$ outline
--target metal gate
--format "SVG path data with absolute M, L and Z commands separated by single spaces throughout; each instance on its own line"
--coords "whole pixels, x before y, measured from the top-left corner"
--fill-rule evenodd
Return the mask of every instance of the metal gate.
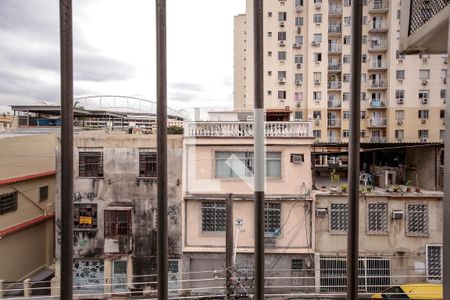
M 74 260 L 73 267 L 73 290 L 74 294 L 87 293 L 103 293 L 104 289 L 104 262 L 101 260 L 80 260 L 76 259 L 78 260 Z
M 118 261 L 113 261 L 113 286 L 112 291 L 115 292 L 125 292 L 128 290 L 127 283 L 127 261 L 125 260 L 116 260 Z

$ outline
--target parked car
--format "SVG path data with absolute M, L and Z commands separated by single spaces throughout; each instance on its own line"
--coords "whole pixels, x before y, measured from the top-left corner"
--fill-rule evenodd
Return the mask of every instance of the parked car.
M 413 284 L 405 284 L 397 286 L 394 286 L 380 293 L 373 295 L 371 299 L 434 299 L 436 300 L 443 299 L 443 288 L 442 284 L 420 283 L 415 283 Z

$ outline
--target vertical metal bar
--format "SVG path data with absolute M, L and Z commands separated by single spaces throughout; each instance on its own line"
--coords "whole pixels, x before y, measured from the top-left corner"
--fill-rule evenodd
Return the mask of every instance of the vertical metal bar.
M 449 200 L 450 192 L 450 169 L 449 165 L 450 161 L 450 102 L 448 98 L 450 94 L 450 82 L 449 78 L 450 72 L 450 64 L 447 65 L 447 92 L 446 94 L 447 98 L 445 110 L 445 129 L 444 164 L 448 165 L 444 169 L 444 199 L 443 203 L 444 207 L 443 218 L 443 277 L 444 295 L 444 299 L 450 299 L 450 204 Z M 447 52 L 448 57 L 450 57 L 450 39 L 448 39 Z M 450 22 L 449 24 L 448 34 L 450 38 Z
M 61 132 L 61 217 L 62 224 L 61 243 L 61 281 L 60 298 L 63 300 L 71 300 L 73 293 L 73 210 L 73 55 L 72 32 L 72 0 L 60 0 L 60 61 L 61 83 L 61 117 L 62 121 Z
M 264 298 L 264 211 L 265 160 L 264 143 L 265 128 L 264 119 L 264 93 L 263 40 L 263 0 L 253 0 L 253 17 L 254 61 L 254 163 L 254 176 L 255 202 L 254 217 L 255 239 L 254 287 L 254 300 L 263 300 Z
M 348 199 L 348 243 L 347 274 L 347 300 L 355 300 L 358 298 L 358 273 L 359 268 L 358 257 L 359 235 L 358 237 L 359 223 L 359 178 L 360 156 L 360 112 L 361 78 L 362 25 L 362 0 L 353 0 L 352 5 L 352 43 L 351 48 L 352 52 L 351 69 L 351 90 L 350 119 L 349 156 L 348 179 L 349 186 Z
M 156 24 L 157 38 L 156 42 L 157 46 L 157 137 L 157 153 L 158 161 L 157 174 L 158 178 L 157 189 L 157 203 L 158 223 L 157 246 L 158 300 L 168 300 L 168 243 L 167 190 L 167 73 L 166 40 L 166 0 L 156 0 Z
M 226 198 L 226 277 L 227 299 L 234 294 L 233 289 L 232 282 L 234 266 L 233 263 L 233 233 L 234 229 L 233 216 L 233 201 L 232 194 L 228 194 Z

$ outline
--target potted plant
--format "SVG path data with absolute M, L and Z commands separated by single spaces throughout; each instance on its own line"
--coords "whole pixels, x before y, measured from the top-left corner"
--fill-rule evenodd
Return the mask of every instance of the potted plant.
M 409 179 L 405 182 L 406 188 L 406 192 L 409 192 L 407 193 L 411 192 L 411 180 Z
M 343 193 L 347 192 L 348 186 L 349 185 L 345 183 L 341 185 L 341 188 L 342 192 L 345 192 Z
M 337 173 L 335 169 L 333 169 L 330 175 L 330 179 L 332 187 L 331 186 L 331 191 L 333 192 L 337 192 L 337 185 L 340 180 L 340 175 L 338 174 Z
M 393 192 L 397 193 L 401 193 L 402 191 L 399 185 L 393 185 Z

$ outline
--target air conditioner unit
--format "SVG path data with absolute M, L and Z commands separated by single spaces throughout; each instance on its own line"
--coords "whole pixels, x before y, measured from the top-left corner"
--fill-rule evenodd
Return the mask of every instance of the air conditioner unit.
M 423 59 L 422 61 L 423 63 L 427 63 L 429 61 L 427 59 Z
M 403 215 L 404 215 L 403 211 L 399 210 L 393 210 L 391 213 L 391 219 L 395 220 L 399 220 L 403 219 Z
M 314 84 L 316 85 L 320 85 L 320 80 L 314 80 Z
M 403 59 L 398 59 L 398 63 L 403 63 Z
M 296 65 L 297 69 L 301 69 L 301 64 L 299 63 Z
M 304 161 L 304 155 L 302 154 L 291 154 L 291 155 L 290 159 L 291 163 L 296 164 L 302 164 Z
M 302 83 L 302 81 L 300 80 L 295 80 L 295 84 L 297 85 L 301 85 Z
M 301 33 L 301 28 L 299 25 L 297 28 L 297 33 Z
M 421 118 L 421 123 L 424 124 L 426 124 L 426 120 L 427 121 L 424 117 L 422 120 Z
M 316 125 L 320 125 L 320 119 L 316 118 L 315 120 L 314 118 L 314 124 Z
M 280 40 L 279 43 L 280 46 L 285 46 L 286 45 L 286 41 L 284 40 Z
M 301 107 L 301 103 L 299 102 L 297 103 L 296 104 L 296 108 L 300 108 Z
M 426 98 L 422 98 L 422 104 L 428 104 L 428 100 L 430 99 Z
M 296 12 L 299 13 L 303 11 L 303 6 L 296 6 Z
M 311 46 L 318 47 L 320 46 L 320 42 L 313 41 L 311 44 L 313 45 Z
M 293 48 L 299 49 L 300 47 L 301 49 L 301 45 L 297 43 L 294 43 L 293 46 Z
M 448 60 L 446 59 L 444 59 L 444 64 L 448 64 Z
M 285 25 L 284 21 L 280 21 L 279 24 L 280 27 L 284 27 Z
M 428 138 L 421 138 L 420 141 L 422 143 L 428 143 Z
M 447 84 L 447 79 L 445 78 L 443 78 L 443 84 Z
M 322 7 L 322 3 L 320 2 L 316 2 L 315 5 L 316 9 L 320 9 Z
M 428 81 L 426 80 L 422 80 L 422 85 L 427 85 L 428 83 Z
M 279 83 L 285 83 L 286 82 L 286 78 L 280 78 L 278 79 Z
M 398 98 L 397 101 L 398 104 L 403 104 L 404 103 L 404 99 L 402 98 Z
M 403 124 L 403 120 L 398 120 L 397 123 L 398 125 L 402 125 Z
M 402 84 L 403 82 L 403 80 L 402 79 L 398 79 L 398 83 Z
M 325 218 L 328 212 L 328 209 L 326 208 L 316 208 L 316 217 L 321 218 Z
M 402 142 L 404 140 L 401 138 L 397 138 L 398 143 L 399 142 Z

